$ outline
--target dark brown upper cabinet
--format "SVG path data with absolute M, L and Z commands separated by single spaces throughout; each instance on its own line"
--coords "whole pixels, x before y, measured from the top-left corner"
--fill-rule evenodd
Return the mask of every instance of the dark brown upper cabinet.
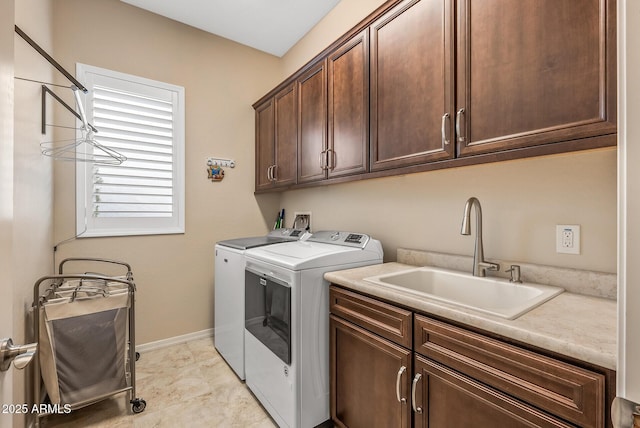
M 452 142 L 453 86 L 453 17 L 452 0 L 406 0 L 401 2 L 371 24 L 371 62 L 370 109 L 371 119 L 371 170 L 377 170 L 393 168 L 452 158 L 455 146 Z
M 369 112 L 369 54 L 368 29 L 360 33 L 331 53 L 328 57 L 328 130 L 327 173 L 329 178 L 366 172 L 368 168 Z
M 463 156 L 527 147 L 616 133 L 616 6 L 614 0 L 565 1 L 547 0 L 491 0 L 483 1 L 459 0 L 457 8 L 457 86 L 456 115 L 458 155 Z
M 256 122 L 256 170 L 255 174 L 256 190 L 261 190 L 289 186 L 296 183 L 296 176 L 297 164 L 296 160 L 297 140 L 297 122 L 296 118 L 297 104 L 297 93 L 295 85 L 289 85 L 274 96 L 254 106 Z
M 298 102 L 298 130 L 299 134 L 298 143 L 298 182 L 302 183 L 326 178 L 327 126 L 327 80 L 326 61 L 322 61 L 297 80 Z
M 364 30 L 328 55 L 326 59 L 312 67 L 297 79 L 299 128 L 298 155 L 298 182 L 302 183 L 321 180 L 340 176 L 366 172 L 368 164 L 369 85 L 368 62 L 368 31 Z
M 389 0 L 255 104 L 256 114 L 256 191 L 333 183 L 604 147 L 615 146 L 617 133 L 616 0 Z
M 255 148 L 256 152 L 255 186 L 256 190 L 270 189 L 273 185 L 271 178 L 271 173 L 274 162 L 275 134 L 274 131 L 274 102 L 272 97 L 266 101 L 255 107 L 255 124 L 256 144 Z

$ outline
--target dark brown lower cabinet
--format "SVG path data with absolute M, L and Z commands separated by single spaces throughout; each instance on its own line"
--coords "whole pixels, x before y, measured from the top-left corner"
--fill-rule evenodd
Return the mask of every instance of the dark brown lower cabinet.
M 431 428 L 543 428 L 556 427 L 607 428 L 611 426 L 606 410 L 611 404 L 615 372 L 600 368 L 586 368 L 476 332 L 347 290 L 332 285 L 330 289 L 330 366 L 331 416 L 335 425 L 342 428 L 400 427 Z
M 412 383 L 412 405 L 414 412 L 414 428 L 486 427 L 507 428 L 534 427 L 575 427 L 512 398 L 466 376 L 417 354 L 414 367 L 415 373 Z
M 408 382 L 412 372 L 412 353 L 413 352 L 332 315 L 330 321 L 331 359 L 331 378 L 336 380 L 331 387 L 331 415 L 335 424 L 340 427 L 386 428 L 393 427 L 411 427 L 411 413 L 406 401 L 409 393 Z

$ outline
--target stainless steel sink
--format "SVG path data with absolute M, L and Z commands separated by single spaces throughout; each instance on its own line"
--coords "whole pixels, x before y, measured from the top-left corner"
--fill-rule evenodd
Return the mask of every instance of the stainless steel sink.
M 385 287 L 402 290 L 425 298 L 444 302 L 478 311 L 507 319 L 514 319 L 563 292 L 563 288 L 531 283 L 512 283 L 505 279 L 496 278 L 478 277 L 461 272 L 429 267 L 421 267 L 394 273 L 364 278 L 367 281 Z

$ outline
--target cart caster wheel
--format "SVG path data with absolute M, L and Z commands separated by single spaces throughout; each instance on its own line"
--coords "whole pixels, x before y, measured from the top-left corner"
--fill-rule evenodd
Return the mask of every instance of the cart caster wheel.
M 135 359 L 137 362 L 140 358 L 140 354 L 141 353 L 137 352 L 135 354 Z
M 143 399 L 135 399 L 131 401 L 132 405 L 132 409 L 133 413 L 137 414 L 142 412 L 145 410 L 146 406 L 146 401 Z

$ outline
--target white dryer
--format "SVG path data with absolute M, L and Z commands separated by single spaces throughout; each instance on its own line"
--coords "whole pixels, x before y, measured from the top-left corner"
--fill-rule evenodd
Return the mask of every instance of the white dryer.
M 297 240 L 304 234 L 304 229 L 275 229 L 264 236 L 240 238 L 220 241 L 215 245 L 215 285 L 214 294 L 215 298 L 214 307 L 214 343 L 217 350 L 242 381 L 245 379 L 244 356 L 244 305 L 245 251 L 250 248 Z
M 329 420 L 329 284 L 324 278 L 325 272 L 383 263 L 383 251 L 380 242 L 360 233 L 325 231 L 316 233 L 307 239 L 246 250 L 245 299 L 245 360 L 246 384 L 280 427 L 313 427 Z

